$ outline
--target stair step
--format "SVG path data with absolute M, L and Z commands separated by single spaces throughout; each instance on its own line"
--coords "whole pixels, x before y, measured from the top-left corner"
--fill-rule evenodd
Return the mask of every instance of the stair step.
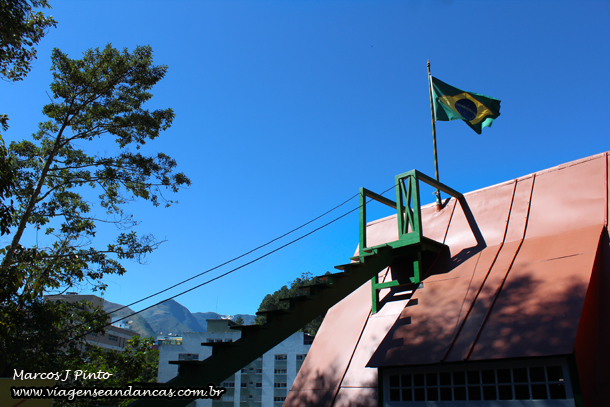
M 327 282 L 320 282 L 322 283 L 318 283 L 310 284 L 299 287 L 299 289 L 307 291 L 307 290 L 320 288 L 324 289 L 327 288 L 331 288 L 331 284 L 330 284 Z
M 283 302 L 287 302 L 289 305 L 289 309 L 296 307 L 296 303 L 300 303 L 310 301 L 315 299 L 314 297 L 306 294 L 304 295 L 300 295 L 292 297 L 288 297 L 280 299 L 279 301 Z
M 257 317 L 258 316 L 265 316 L 267 319 L 267 323 L 271 322 L 276 317 L 281 317 L 285 315 L 289 315 L 293 313 L 290 310 L 286 309 L 275 309 L 277 310 L 272 310 L 260 311 L 256 312 Z
M 208 362 L 196 360 L 174 360 L 168 362 L 169 364 L 184 365 L 209 366 L 211 364 Z
M 203 342 L 202 341 L 201 346 L 211 346 L 215 348 L 225 347 L 227 348 L 240 345 L 235 342 L 237 341 L 232 341 L 230 342 Z
M 261 331 L 265 331 L 269 329 L 268 326 L 264 325 L 258 325 L 254 324 L 256 325 L 244 325 L 232 326 L 231 329 L 237 329 L 241 331 L 241 339 L 249 337 L 254 337 L 260 333 Z
M 316 280 L 327 283 L 332 284 L 335 279 L 347 277 L 347 274 L 343 272 L 338 272 L 340 273 L 333 273 L 315 277 L 313 280 Z
M 348 263 L 340 265 L 334 266 L 335 269 L 342 270 L 348 272 L 350 268 L 355 268 L 360 266 L 363 265 L 362 263 L 358 262 L 351 262 L 353 263 Z M 355 260 L 358 260 L 358 257 L 356 257 Z

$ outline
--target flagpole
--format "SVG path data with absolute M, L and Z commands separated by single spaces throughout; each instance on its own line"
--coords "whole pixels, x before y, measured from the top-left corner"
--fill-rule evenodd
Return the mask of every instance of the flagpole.
M 430 99 L 431 113 L 432 129 L 433 139 L 434 155 L 435 173 L 436 181 L 439 182 L 439 174 L 438 168 L 437 149 L 436 137 L 435 122 L 435 115 L 433 99 L 432 90 L 432 85 L 430 68 L 430 64 L 429 59 L 427 63 L 429 86 Z M 439 189 L 436 189 L 435 196 L 436 194 L 436 207 L 437 211 L 441 211 L 442 207 L 441 197 Z

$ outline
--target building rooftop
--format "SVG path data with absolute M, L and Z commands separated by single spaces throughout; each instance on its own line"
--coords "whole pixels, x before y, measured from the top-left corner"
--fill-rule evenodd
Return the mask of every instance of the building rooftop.
M 610 250 L 608 240 L 608 171 L 610 153 L 602 153 L 466 194 L 463 203 L 453 198 L 438 212 L 433 204 L 421 208 L 424 236 L 447 245 L 428 269 L 422 284 L 414 290 L 382 289 L 379 312 L 371 314 L 371 282 L 367 283 L 329 310 L 306 360 L 290 391 L 284 406 L 303 406 L 376 405 L 378 397 L 378 368 L 432 365 L 567 355 L 574 355 L 585 400 L 595 400 L 601 393 L 598 383 L 610 383 L 610 372 L 600 366 L 609 366 L 610 352 L 598 344 L 610 338 L 610 301 L 600 295 L 601 290 L 610 289 Z M 369 222 L 366 234 L 370 246 L 397 240 L 396 216 Z M 400 279 L 409 270 L 401 264 L 380 272 L 380 281 Z

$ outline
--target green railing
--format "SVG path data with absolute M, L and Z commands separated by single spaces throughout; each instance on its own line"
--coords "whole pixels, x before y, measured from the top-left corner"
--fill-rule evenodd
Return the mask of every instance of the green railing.
M 396 202 L 391 200 L 364 188 L 360 188 L 359 239 L 359 255 L 354 258 L 363 263 L 367 256 L 376 255 L 378 251 L 389 246 L 393 249 L 410 248 L 409 254 L 413 259 L 413 276 L 406 280 L 397 280 L 379 283 L 377 275 L 372 279 L 373 293 L 373 313 L 377 312 L 379 304 L 378 293 L 379 289 L 405 285 L 419 284 L 422 276 L 422 255 L 424 251 L 438 252 L 444 245 L 423 236 L 419 180 L 457 199 L 464 199 L 462 194 L 424 174 L 416 170 L 412 170 L 395 176 Z M 396 209 L 397 215 L 398 240 L 370 247 L 367 244 L 366 227 L 367 223 L 366 206 L 368 198 Z

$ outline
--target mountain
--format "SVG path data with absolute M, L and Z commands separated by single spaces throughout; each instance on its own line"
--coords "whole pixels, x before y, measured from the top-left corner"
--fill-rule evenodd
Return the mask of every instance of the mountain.
M 127 318 L 126 322 L 127 321 L 134 321 L 130 325 L 132 331 L 139 333 L 142 338 L 151 337 L 157 338 L 155 332 L 151 326 L 141 314 L 137 314 Z M 111 301 L 104 300 L 104 304 L 103 309 L 109 313 L 115 310 L 123 307 L 122 305 L 110 302 Z M 114 320 L 125 316 L 133 313 L 134 311 L 129 308 L 125 308 L 112 314 Z
M 159 305 L 128 318 L 128 320 L 134 321 L 130 324 L 133 331 L 140 333 L 142 338 L 152 336 L 155 338 L 159 335 L 180 335 L 186 332 L 207 332 L 207 319 L 219 319 L 228 317 L 235 321 L 239 316 L 245 320 L 244 324 L 248 325 L 254 323 L 255 316 L 246 314 L 237 314 L 233 316 L 220 315 L 214 312 L 198 312 L 192 313 L 185 307 L 173 300 L 169 300 Z M 104 310 L 110 312 L 123 306 L 109 301 L 104 301 Z M 113 314 L 113 317 L 122 317 L 134 312 L 130 309 L 126 308 Z
M 170 333 L 174 335 L 179 335 L 185 332 L 203 332 L 204 330 L 196 318 L 192 315 L 188 309 L 177 302 L 173 300 L 169 300 L 152 308 L 142 312 L 141 314 L 149 323 L 156 333 L 166 335 Z

